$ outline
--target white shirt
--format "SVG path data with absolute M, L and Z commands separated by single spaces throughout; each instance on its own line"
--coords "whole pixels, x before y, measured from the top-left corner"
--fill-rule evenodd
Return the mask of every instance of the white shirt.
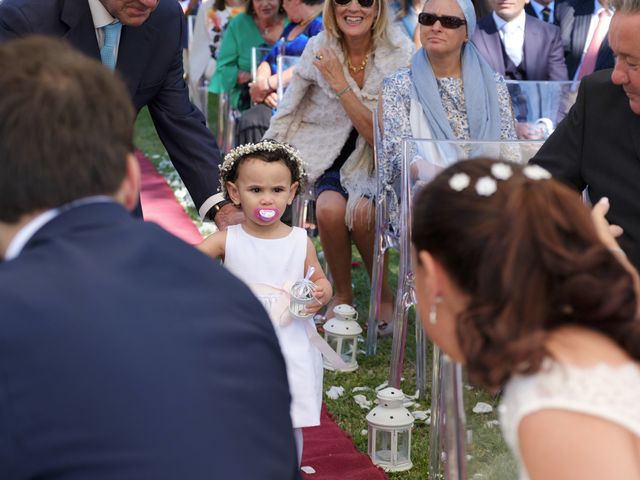
M 548 23 L 553 23 L 554 10 L 554 6 L 555 2 L 551 1 L 548 5 L 544 5 L 534 0 L 530 0 L 530 3 L 536 14 L 539 19 L 544 21 L 543 18 L 542 11 L 546 6 L 550 10 Z
M 572 80 L 577 80 L 578 75 L 579 75 L 584 58 L 594 34 L 598 24 L 599 20 L 599 13 L 605 9 L 598 0 L 594 0 L 594 7 L 593 12 L 591 16 L 589 28 L 581 58 L 580 63 Z M 602 18 L 602 22 L 606 22 L 607 30 L 608 31 L 609 26 L 612 16 L 606 16 Z
M 526 15 L 523 9 L 520 14 L 515 18 L 508 22 L 497 15 L 494 10 L 492 15 L 507 54 L 517 67 L 522 62 L 525 28 Z
M 17 258 L 31 238 L 44 226 L 59 215 L 64 211 L 72 208 L 91 203 L 114 202 L 114 198 L 106 196 L 91 196 L 71 202 L 60 207 L 48 210 L 36 216 L 20 229 L 12 239 L 8 246 L 3 259 L 7 261 Z
M 117 21 L 106 9 L 100 0 L 88 0 L 89 5 L 93 21 L 99 48 L 100 50 L 104 45 L 104 32 L 102 28 Z M 115 50 L 115 59 L 117 60 L 121 31 L 120 31 L 117 38 Z

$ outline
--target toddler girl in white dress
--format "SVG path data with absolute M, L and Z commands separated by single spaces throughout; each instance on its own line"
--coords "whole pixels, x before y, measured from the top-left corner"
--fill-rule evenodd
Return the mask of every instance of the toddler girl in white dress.
M 292 399 L 291 416 L 298 448 L 299 463 L 302 455 L 302 427 L 318 426 L 320 422 L 323 370 L 321 353 L 310 341 L 316 334 L 312 315 L 331 299 L 332 289 L 321 268 L 315 250 L 304 229 L 286 226 L 280 219 L 287 206 L 291 204 L 299 189 L 306 180 L 303 163 L 297 151 L 288 145 L 270 140 L 264 140 L 256 144 L 247 144 L 236 148 L 227 155 L 221 169 L 221 184 L 226 196 L 243 211 L 245 218 L 242 223 L 211 235 L 198 247 L 209 256 L 223 259 L 225 267 L 245 282 L 262 302 L 271 317 L 285 360 Z M 292 285 L 303 278 L 310 268 L 314 268 L 310 279 L 315 285 L 313 292 L 314 302 L 307 306 L 308 318 L 295 318 L 289 314 L 289 292 Z

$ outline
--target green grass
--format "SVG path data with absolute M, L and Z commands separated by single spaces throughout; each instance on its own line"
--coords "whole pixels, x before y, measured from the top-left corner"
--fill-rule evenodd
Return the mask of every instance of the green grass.
M 487 425 L 488 421 L 495 420 L 498 398 L 476 388 L 466 388 L 464 392 L 467 428 L 474 433 L 467 435 L 468 478 L 504 480 L 517 478 L 515 465 L 501 437 L 499 427 Z M 379 339 L 377 355 L 368 357 L 364 355 L 358 356 L 359 370 L 351 373 L 340 373 L 325 371 L 324 379 L 325 391 L 333 385 L 345 387 L 345 394 L 336 400 L 324 397 L 329 410 L 342 429 L 349 433 L 358 449 L 367 453 L 367 436 L 360 433 L 368 427 L 365 417 L 368 411 L 358 406 L 353 399 L 352 388 L 366 386 L 372 390 L 357 393 L 363 394 L 371 401 L 375 400 L 374 388 L 388 379 L 391 337 Z M 429 449 L 429 425 L 420 420 L 416 420 L 412 434 L 412 459 L 414 467 L 406 472 L 388 474 L 391 480 L 415 480 L 427 478 Z M 170 167 L 167 161 L 167 155 L 154 130 L 148 111 L 143 109 L 136 122 L 135 143 L 165 175 Z M 415 345 L 415 315 L 410 311 L 410 322 L 405 354 L 402 389 L 406 395 L 416 392 Z M 356 267 L 353 272 L 355 302 L 362 324 L 366 323 L 370 290 L 368 277 L 363 267 Z M 398 272 L 398 254 L 391 251 L 390 268 L 392 286 L 396 285 Z M 494 412 L 486 414 L 475 414 L 470 411 L 479 400 L 494 406 Z M 210 128 L 215 132 L 217 102 L 215 96 L 210 96 L 209 109 Z M 430 400 L 428 392 L 427 398 L 417 400 L 419 407 L 411 406 L 410 410 L 429 410 Z M 196 218 L 195 208 L 191 206 L 187 209 L 192 218 Z M 360 257 L 354 248 L 352 260 L 360 262 Z M 360 348 L 364 349 L 364 343 L 360 343 Z M 430 384 L 430 371 L 427 378 Z

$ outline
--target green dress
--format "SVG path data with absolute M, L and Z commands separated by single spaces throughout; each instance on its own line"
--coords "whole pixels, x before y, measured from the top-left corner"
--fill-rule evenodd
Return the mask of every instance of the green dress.
M 252 72 L 252 47 L 264 47 L 263 51 L 258 49 L 256 61 L 259 64 L 263 56 L 267 54 L 272 45 L 267 43 L 261 35 L 253 18 L 244 12 L 233 18 L 225 31 L 217 59 L 216 69 L 209 86 L 209 90 L 214 93 L 228 92 L 230 96 L 230 101 L 233 108 L 238 109 L 238 104 L 241 94 L 242 87 L 237 84 L 237 75 L 239 71 Z M 240 107 L 249 108 L 249 104 Z

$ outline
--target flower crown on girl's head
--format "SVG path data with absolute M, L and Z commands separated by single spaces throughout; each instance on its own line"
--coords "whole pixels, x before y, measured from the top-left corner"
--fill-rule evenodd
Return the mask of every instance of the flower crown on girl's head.
M 279 142 L 271 139 L 264 139 L 257 143 L 250 143 L 244 144 L 235 148 L 225 155 L 223 163 L 219 166 L 220 172 L 221 191 L 228 197 L 226 186 L 226 181 L 234 181 L 237 173 L 237 167 L 240 161 L 248 157 L 268 153 L 274 154 L 284 161 L 287 166 L 291 171 L 292 177 L 292 182 L 298 182 L 300 186 L 297 191 L 307 183 L 307 175 L 305 169 L 305 164 L 301 158 L 298 150 L 288 144 Z

